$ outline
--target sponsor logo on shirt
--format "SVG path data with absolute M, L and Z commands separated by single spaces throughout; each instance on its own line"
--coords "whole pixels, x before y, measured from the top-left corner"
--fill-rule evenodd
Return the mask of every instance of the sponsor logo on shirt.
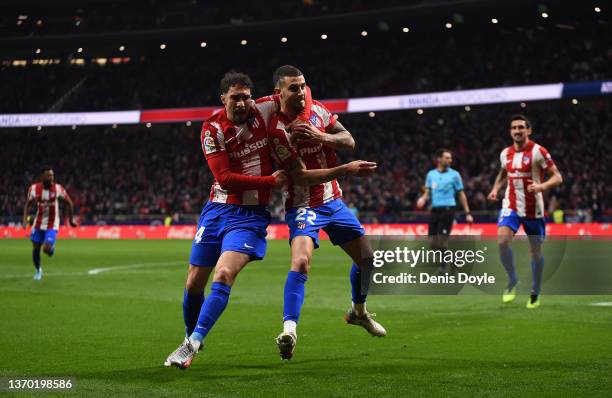
M 260 140 L 249 144 L 245 144 L 243 148 L 237 151 L 231 152 L 229 154 L 230 158 L 234 159 L 238 159 L 267 146 L 268 142 L 267 137 Z
M 318 144 L 315 146 L 311 146 L 302 148 L 301 147 L 299 152 L 300 156 L 302 156 L 306 154 L 315 154 L 319 152 L 322 148 L 322 144 Z

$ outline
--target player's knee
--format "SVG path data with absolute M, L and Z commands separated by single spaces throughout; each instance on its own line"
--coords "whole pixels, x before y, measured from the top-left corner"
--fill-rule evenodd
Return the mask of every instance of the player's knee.
M 510 247 L 510 240 L 506 239 L 500 239 L 502 238 L 498 239 L 498 245 L 500 250 L 508 250 Z
M 206 284 L 207 275 L 203 272 L 198 272 L 198 270 L 194 270 L 193 272 L 189 272 L 185 285 L 185 288 L 189 294 L 197 294 L 202 293 Z
M 297 255 L 299 256 L 294 256 L 291 261 L 291 269 L 292 271 L 301 273 L 307 276 L 310 270 L 310 259 L 308 256 L 304 255 Z
M 235 279 L 237 274 L 235 271 L 227 267 L 217 267 L 215 271 L 214 280 L 216 282 L 220 282 L 230 286 L 233 285 Z
M 52 253 L 52 246 L 48 244 L 44 244 L 42 247 L 43 252 L 48 255 Z
M 530 247 L 530 252 L 533 259 L 538 260 L 542 257 L 541 247 L 537 246 L 539 247 Z
M 185 285 L 185 288 L 189 294 L 198 294 L 204 291 L 204 282 L 195 280 L 196 279 L 190 279 L 188 278 Z
M 510 242 L 511 244 L 512 237 L 504 234 L 500 234 L 498 237 L 498 245 L 500 249 L 508 249 L 510 246 Z

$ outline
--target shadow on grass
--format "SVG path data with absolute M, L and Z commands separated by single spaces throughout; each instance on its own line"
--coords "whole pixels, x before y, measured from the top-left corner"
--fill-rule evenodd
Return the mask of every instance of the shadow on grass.
M 137 383 L 168 383 L 178 381 L 217 381 L 231 379 L 243 380 L 249 382 L 263 381 L 269 379 L 273 382 L 278 382 L 284 377 L 304 376 L 327 377 L 342 376 L 361 377 L 408 378 L 421 378 L 426 375 L 441 373 L 466 372 L 525 371 L 530 370 L 538 373 L 551 371 L 564 373 L 579 370 L 592 374 L 608 371 L 603 363 L 564 361 L 498 360 L 449 359 L 445 358 L 416 357 L 407 355 L 406 358 L 394 358 L 383 363 L 352 357 L 342 357 L 296 360 L 286 362 L 245 364 L 211 363 L 195 364 L 188 370 L 158 366 L 139 368 L 118 369 L 109 371 L 76 373 L 78 379 L 108 380 L 116 382 Z

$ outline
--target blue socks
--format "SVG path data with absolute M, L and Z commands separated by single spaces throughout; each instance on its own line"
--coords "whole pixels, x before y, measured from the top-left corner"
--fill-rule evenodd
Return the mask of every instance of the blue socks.
M 365 303 L 367 295 L 362 293 L 362 289 L 361 272 L 358 266 L 353 263 L 350 272 L 350 279 L 352 291 L 352 302 L 356 304 L 361 304 Z
M 500 246 L 499 251 L 500 259 L 508 275 L 510 280 L 509 279 L 508 289 L 513 288 L 517 284 L 518 280 L 515 269 L 513 259 L 513 254 L 511 248 L 508 246 Z
M 544 258 L 542 254 L 538 261 L 532 256 L 531 265 L 533 278 L 532 281 L 532 288 L 531 295 L 539 295 L 540 293 L 542 277 L 544 265 Z
M 305 283 L 308 278 L 306 275 L 293 271 L 289 271 L 284 288 L 284 301 L 283 320 L 286 321 L 290 320 L 296 322 L 298 321 L 304 300 Z
M 32 256 L 34 265 L 37 271 L 41 270 L 40 269 L 40 261 L 41 258 L 40 253 L 40 248 L 38 249 L 33 249 Z
M 190 336 L 193 332 L 196 326 L 197 321 L 204 301 L 204 293 L 194 294 L 189 294 L 185 288 L 184 292 L 183 303 L 183 314 L 185 325 L 186 332 L 186 336 Z
M 225 309 L 228 303 L 231 290 L 231 286 L 225 284 L 220 282 L 213 282 L 211 288 L 211 292 L 202 306 L 194 331 L 191 335 L 190 338 L 201 342 L 206 336 L 214 325 Z

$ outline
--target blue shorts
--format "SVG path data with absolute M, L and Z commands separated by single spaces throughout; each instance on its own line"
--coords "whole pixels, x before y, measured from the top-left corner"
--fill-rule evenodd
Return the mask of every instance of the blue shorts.
M 505 226 L 510 228 L 515 234 L 521 225 L 522 225 L 526 234 L 530 236 L 535 236 L 544 238 L 546 234 L 545 229 L 545 223 L 544 218 L 530 218 L 520 217 L 514 210 L 507 208 L 500 210 L 497 227 Z
M 32 228 L 31 232 L 30 239 L 33 243 L 40 244 L 48 244 L 53 247 L 56 241 L 57 230 L 43 230 Z
M 226 251 L 232 251 L 244 253 L 250 256 L 251 260 L 261 260 L 265 255 L 267 244 L 266 240 L 267 230 L 270 220 L 270 213 L 262 206 L 246 206 L 211 202 L 207 202 L 202 211 L 193 242 L 190 258 L 190 265 L 215 267 L 221 254 Z
M 341 199 L 337 199 L 315 208 L 308 208 L 304 207 L 296 208 L 291 208 L 286 214 L 285 219 L 289 227 L 290 233 L 290 242 L 297 236 L 308 236 L 312 238 L 315 248 L 319 248 L 319 230 L 323 229 L 329 236 L 333 245 L 340 245 L 365 235 L 365 230 L 352 212 L 349 210 Z

